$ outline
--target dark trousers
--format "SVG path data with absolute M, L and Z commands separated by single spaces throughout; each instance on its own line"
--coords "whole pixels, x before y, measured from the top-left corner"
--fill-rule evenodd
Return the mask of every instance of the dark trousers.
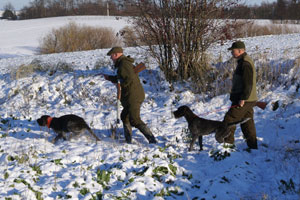
M 131 126 L 133 126 L 140 130 L 145 137 L 146 137 L 150 144 L 151 143 L 157 143 L 157 142 L 151 131 L 143 121 L 141 120 L 140 115 L 140 111 L 141 103 L 133 103 L 135 104 L 130 104 L 126 105 L 122 111 L 121 115 L 121 119 L 123 123 L 124 127 L 124 132 L 125 138 L 127 143 L 131 143 L 131 137 L 132 133 Z
M 121 113 L 121 119 L 124 125 L 125 124 L 130 124 L 132 126 L 136 127 L 136 128 L 141 125 L 142 125 L 146 124 L 141 120 L 140 115 L 140 111 L 141 103 L 131 103 L 133 104 L 129 104 L 122 106 L 124 107 Z
M 253 116 L 254 111 L 253 110 L 254 105 L 255 106 L 256 102 L 245 102 L 244 106 L 242 107 L 233 107 L 229 109 L 224 118 L 224 122 L 228 123 L 235 122 L 239 121 L 246 118 L 252 118 L 245 123 L 241 124 L 241 129 L 246 140 L 248 147 L 253 149 L 257 149 L 256 129 L 255 126 Z M 233 144 L 234 142 L 234 134 L 236 127 L 237 126 L 234 126 L 230 128 L 230 135 L 224 140 L 226 143 L 230 143 Z

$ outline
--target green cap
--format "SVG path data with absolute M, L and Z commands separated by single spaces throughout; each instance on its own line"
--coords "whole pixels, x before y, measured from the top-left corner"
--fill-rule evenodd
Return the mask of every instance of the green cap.
M 123 49 L 120 47 L 114 47 L 106 54 L 109 56 L 114 53 L 123 53 Z
M 229 49 L 228 47 L 228 50 L 239 49 L 245 49 L 245 45 L 244 42 L 240 41 L 236 41 L 236 43 L 235 41 Z

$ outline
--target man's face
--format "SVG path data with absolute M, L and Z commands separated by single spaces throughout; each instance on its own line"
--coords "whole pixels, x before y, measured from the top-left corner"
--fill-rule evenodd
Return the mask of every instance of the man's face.
M 121 53 L 113 53 L 113 55 L 112 53 L 110 57 L 112 61 L 113 59 L 113 62 L 116 62 L 118 58 L 123 54 Z
M 232 49 L 231 52 L 233 57 L 236 58 L 237 58 L 245 52 L 245 50 L 243 49 Z

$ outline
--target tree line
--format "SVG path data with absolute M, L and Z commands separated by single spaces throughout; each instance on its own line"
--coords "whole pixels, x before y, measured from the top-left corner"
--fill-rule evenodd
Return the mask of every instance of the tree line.
M 33 0 L 26 6 L 21 9 L 17 16 L 11 4 L 4 6 L 5 16 L 1 17 L 8 19 L 30 19 L 37 18 L 61 16 L 78 15 L 101 15 L 124 16 L 135 16 L 139 14 L 139 7 L 136 0 Z M 251 5 L 239 4 L 236 6 L 226 9 L 225 12 L 230 18 L 239 19 L 261 19 L 284 20 L 294 20 L 298 21 L 300 18 L 300 0 L 278 0 L 272 3 L 264 2 L 259 5 Z M 201 2 L 209 2 L 214 0 L 204 0 Z M 151 0 L 144 0 L 144 2 L 151 2 Z
M 276 2 L 270 3 L 263 2 L 261 5 L 255 5 L 251 6 L 243 5 L 239 5 L 233 8 L 228 9 L 227 12 L 231 12 L 232 13 L 231 17 L 235 19 L 261 19 L 282 20 L 296 20 L 296 21 L 300 20 L 300 0 L 277 0 Z
M 18 19 L 29 19 L 40 18 L 61 16 L 84 15 L 102 15 L 125 16 L 132 16 L 136 15 L 137 11 L 136 9 L 135 0 L 32 0 L 28 6 L 23 7 L 20 11 L 18 15 Z M 10 6 L 4 6 L 4 10 L 9 10 L 13 12 L 13 8 L 10 4 Z

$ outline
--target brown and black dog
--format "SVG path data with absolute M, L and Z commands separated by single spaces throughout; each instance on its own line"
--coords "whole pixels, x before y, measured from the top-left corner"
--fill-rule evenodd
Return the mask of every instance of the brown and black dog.
M 68 115 L 64 115 L 58 118 L 54 117 L 53 118 L 48 115 L 43 115 L 41 118 L 37 119 L 39 126 L 47 126 L 48 128 L 52 128 L 57 134 L 57 135 L 53 140 L 52 142 L 55 143 L 61 138 L 65 140 L 67 140 L 64 134 L 67 133 L 71 133 L 76 134 L 73 136 L 78 136 L 86 132 L 87 131 L 94 137 L 95 137 L 96 141 L 100 141 L 100 140 L 94 133 L 84 120 L 84 119 L 76 115 L 70 114 Z
M 244 123 L 250 119 L 250 118 L 245 119 L 240 121 L 227 124 L 224 122 L 220 121 L 210 120 L 202 118 L 199 117 L 192 112 L 188 106 L 180 106 L 177 110 L 173 112 L 175 118 L 185 117 L 188 123 L 188 127 L 192 135 L 192 140 L 190 144 L 189 151 L 191 151 L 196 140 L 198 137 L 199 147 L 200 145 L 200 150 L 203 150 L 202 137 L 204 135 L 208 135 L 212 133 L 215 133 L 215 139 L 220 143 L 224 142 L 224 138 L 228 137 L 229 133 L 230 135 L 229 129 L 230 127 L 235 125 Z

